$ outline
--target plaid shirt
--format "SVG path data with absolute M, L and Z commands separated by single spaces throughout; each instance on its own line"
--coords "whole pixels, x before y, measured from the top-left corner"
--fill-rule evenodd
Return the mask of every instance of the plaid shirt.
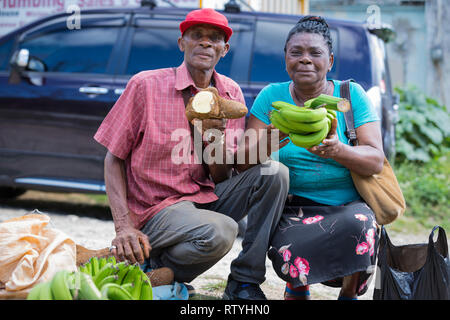
M 127 192 L 127 202 L 135 227 L 141 229 L 147 221 L 165 207 L 184 200 L 200 203 L 209 203 L 218 199 L 214 192 L 215 185 L 206 174 L 203 165 L 193 160 L 194 153 L 190 152 L 190 160 L 180 164 L 174 163 L 172 154 L 175 147 L 180 147 L 180 139 L 193 146 L 189 123 L 185 115 L 185 106 L 181 91 L 187 87 L 195 88 L 194 83 L 184 63 L 177 68 L 176 75 L 172 68 L 144 71 L 137 74 L 130 79 L 124 91 L 104 120 L 93 138 L 104 146 L 115 156 L 125 161 Z M 241 89 L 234 81 L 214 71 L 213 77 L 220 96 L 245 103 Z M 245 122 L 245 118 L 227 121 L 226 129 L 237 129 L 243 133 Z M 236 150 L 239 137 L 232 144 L 227 138 L 227 147 Z M 177 135 L 175 140 L 172 136 L 176 129 Z

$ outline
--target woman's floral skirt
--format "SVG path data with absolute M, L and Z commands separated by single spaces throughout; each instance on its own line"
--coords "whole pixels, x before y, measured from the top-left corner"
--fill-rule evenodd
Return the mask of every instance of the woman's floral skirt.
M 268 255 L 278 276 L 295 287 L 317 283 L 321 283 L 335 287 L 340 287 L 344 276 L 360 272 L 357 295 L 361 295 L 365 293 L 375 271 L 375 266 L 378 243 L 378 230 L 373 211 L 362 201 L 356 201 L 343 206 L 286 206 L 279 224 L 272 240 Z

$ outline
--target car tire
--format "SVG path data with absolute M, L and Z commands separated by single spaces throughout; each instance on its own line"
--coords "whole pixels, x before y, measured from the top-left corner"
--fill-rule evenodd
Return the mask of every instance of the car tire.
M 26 189 L 11 187 L 0 187 L 0 199 L 2 200 L 13 199 L 25 193 L 26 191 Z

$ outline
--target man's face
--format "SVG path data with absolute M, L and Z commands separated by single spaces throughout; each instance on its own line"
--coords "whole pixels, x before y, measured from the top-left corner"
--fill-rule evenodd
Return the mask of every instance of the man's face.
M 178 44 L 181 51 L 184 52 L 184 60 L 188 67 L 190 67 L 201 70 L 208 70 L 213 69 L 220 59 L 225 56 L 229 49 L 229 44 L 225 42 L 225 33 L 219 28 L 205 24 L 198 24 L 200 25 L 195 25 L 186 30 L 183 36 L 178 39 Z

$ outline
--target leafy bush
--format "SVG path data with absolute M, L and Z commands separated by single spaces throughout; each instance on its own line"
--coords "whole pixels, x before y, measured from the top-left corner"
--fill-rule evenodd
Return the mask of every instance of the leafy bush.
M 441 105 L 435 100 L 427 96 L 416 87 L 410 85 L 407 89 L 395 88 L 395 91 L 400 94 L 399 113 L 399 121 L 396 127 L 396 161 L 402 162 L 406 160 L 424 162 L 428 162 L 433 158 L 437 158 L 449 149 L 450 143 L 450 117 L 445 107 Z
M 449 205 L 450 185 L 447 180 L 450 175 L 450 151 L 446 151 L 441 157 L 433 159 L 426 163 L 419 163 L 415 161 L 409 161 L 407 160 L 402 163 L 396 163 L 394 169 L 407 204 L 407 209 L 404 216 L 412 217 L 424 227 L 429 228 L 437 224 L 442 226 L 445 230 L 450 230 L 450 209 Z

